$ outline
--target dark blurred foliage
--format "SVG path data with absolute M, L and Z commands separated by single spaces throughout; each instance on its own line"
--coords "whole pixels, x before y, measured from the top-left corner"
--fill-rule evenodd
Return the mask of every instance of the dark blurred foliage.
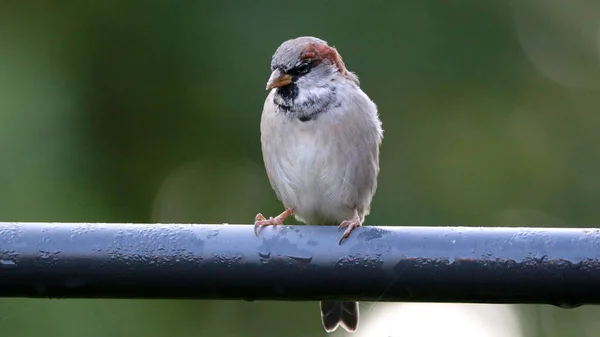
M 313 1 L 291 2 L 255 1 L 198 1 L 46 2 L 2 0 L 0 4 L 0 221 L 27 221 L 250 223 L 257 212 L 274 215 L 281 210 L 263 169 L 258 128 L 271 55 L 282 41 L 301 35 L 319 36 L 338 48 L 349 68 L 360 76 L 363 90 L 378 104 L 386 135 L 381 154 L 380 186 L 366 224 L 420 225 L 595 226 L 600 218 L 600 132 L 600 29 L 600 3 L 545 1 Z M 316 303 L 185 301 L 33 300 L 1 300 L 2 336 L 308 336 L 323 335 Z M 597 336 L 599 309 L 592 307 L 566 310 L 544 306 L 516 306 L 526 336 Z

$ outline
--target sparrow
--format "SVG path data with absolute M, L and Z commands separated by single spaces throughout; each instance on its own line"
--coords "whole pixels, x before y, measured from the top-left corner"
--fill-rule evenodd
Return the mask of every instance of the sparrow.
M 280 225 L 291 215 L 303 223 L 315 225 L 338 225 L 339 229 L 346 228 L 338 243 L 342 243 L 356 227 L 360 227 L 370 211 L 370 205 L 377 188 L 377 177 L 379 173 L 379 149 L 384 135 L 376 104 L 360 89 L 358 76 L 347 70 L 338 51 L 319 38 L 306 36 L 284 41 L 276 50 L 271 61 L 271 74 L 265 88 L 270 91 L 265 101 L 260 123 L 262 155 L 269 181 L 278 198 L 286 208 L 281 214 L 267 219 L 260 213 L 255 216 L 254 230 L 256 235 L 261 227 Z M 357 302 L 320 301 L 322 324 L 327 332 L 333 331 L 340 325 L 351 333 L 357 329 L 359 312 Z

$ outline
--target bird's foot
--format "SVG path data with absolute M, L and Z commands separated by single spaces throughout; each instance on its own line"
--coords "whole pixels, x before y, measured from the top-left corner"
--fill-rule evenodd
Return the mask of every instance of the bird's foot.
M 257 214 L 255 218 L 254 229 L 255 235 L 258 236 L 258 232 L 261 227 L 267 226 L 271 226 L 282 225 L 284 221 L 288 217 L 293 214 L 293 210 L 288 208 L 284 212 L 277 216 L 275 218 L 271 217 L 267 219 L 260 213 Z
M 360 227 L 362 222 L 360 217 L 358 214 L 357 210 L 354 210 L 354 214 L 352 218 L 353 219 L 343 221 L 338 227 L 338 230 L 347 227 L 345 231 L 339 241 L 339 245 L 347 238 L 354 229 Z

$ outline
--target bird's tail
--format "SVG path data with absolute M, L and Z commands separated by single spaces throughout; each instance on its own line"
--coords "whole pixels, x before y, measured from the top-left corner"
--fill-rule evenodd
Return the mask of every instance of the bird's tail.
M 359 314 L 358 302 L 323 301 L 321 301 L 320 304 L 322 324 L 327 332 L 333 332 L 340 324 L 347 332 L 353 332 L 357 329 Z

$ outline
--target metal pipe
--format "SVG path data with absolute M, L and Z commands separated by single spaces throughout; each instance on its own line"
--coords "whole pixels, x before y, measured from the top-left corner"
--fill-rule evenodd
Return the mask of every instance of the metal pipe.
M 0 223 L 0 297 L 82 298 L 178 298 L 266 300 L 305 300 L 340 299 L 366 301 L 517 303 L 545 303 L 569 308 L 584 304 L 600 304 L 600 229 L 429 227 L 384 227 L 366 226 L 355 230 L 347 240 L 338 246 L 339 233 L 335 226 L 282 226 L 262 229 L 257 238 L 250 225 L 136 224 L 78 223 Z

